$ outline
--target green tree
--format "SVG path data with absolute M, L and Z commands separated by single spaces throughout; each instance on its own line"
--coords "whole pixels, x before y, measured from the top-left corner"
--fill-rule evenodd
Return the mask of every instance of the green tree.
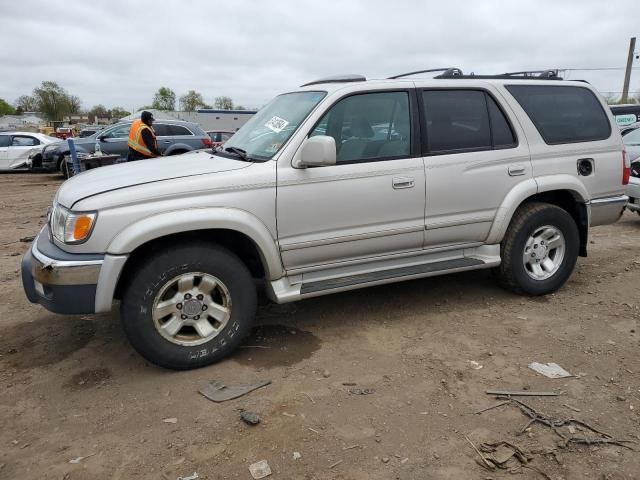
M 0 98 L 0 115 L 14 115 L 16 112 L 13 106 L 12 106 L 7 102 L 5 100 Z
M 37 110 L 44 114 L 47 119 L 53 121 L 62 120 L 65 115 L 78 112 L 81 106 L 81 101 L 77 96 L 69 95 L 65 89 L 59 86 L 56 82 L 50 81 L 43 81 L 40 87 L 34 88 L 33 95 L 36 101 Z
M 237 110 L 247 110 L 245 109 L 247 108 L 242 105 L 235 105 L 234 109 L 235 108 Z
M 202 95 L 194 90 L 190 90 L 187 94 L 181 96 L 179 100 L 181 110 L 191 112 L 196 110 L 196 109 L 205 105 Z
M 110 118 L 117 120 L 121 120 L 120 119 L 130 115 L 130 112 L 127 111 L 121 107 L 114 107 L 110 110 L 109 114 Z
M 230 97 L 226 96 L 219 96 L 214 99 L 214 108 L 219 109 L 230 110 L 234 108 L 233 100 Z
M 92 115 L 97 118 L 107 118 L 111 115 L 109 115 L 109 111 L 104 105 L 100 104 L 93 106 L 91 110 L 89 110 L 88 114 Z
M 20 109 L 24 112 L 32 112 L 37 110 L 37 103 L 36 99 L 32 96 L 28 95 L 21 95 L 14 103 L 15 107 Z
M 167 87 L 162 87 L 155 93 L 152 105 L 152 109 L 165 110 L 175 110 L 176 98 L 176 94 L 172 90 Z

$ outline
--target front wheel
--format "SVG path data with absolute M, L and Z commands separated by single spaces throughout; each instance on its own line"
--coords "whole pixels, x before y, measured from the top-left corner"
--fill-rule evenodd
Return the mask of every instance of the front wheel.
M 503 285 L 513 291 L 530 295 L 544 295 L 558 290 L 569 278 L 575 266 L 579 250 L 579 235 L 577 225 L 569 213 L 554 205 L 543 203 L 530 203 L 522 206 L 515 213 L 501 246 L 502 262 L 498 270 L 499 277 Z
M 121 304 L 121 316 L 124 330 L 131 344 L 144 357 L 156 365 L 177 370 L 201 367 L 222 359 L 234 350 L 248 333 L 254 321 L 257 302 L 256 288 L 248 269 L 238 257 L 224 248 L 203 243 L 193 243 L 163 250 L 148 258 L 133 274 L 124 292 Z

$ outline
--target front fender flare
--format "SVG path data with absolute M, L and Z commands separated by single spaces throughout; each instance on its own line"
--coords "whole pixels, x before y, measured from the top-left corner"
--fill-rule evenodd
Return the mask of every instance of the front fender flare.
M 275 240 L 265 224 L 255 216 L 243 210 L 215 207 L 213 208 L 195 208 L 184 210 L 165 212 L 144 218 L 128 226 L 117 234 L 110 243 L 106 252 L 113 255 L 125 255 L 130 253 L 138 247 L 150 241 L 173 234 L 199 230 L 220 229 L 232 230 L 244 234 L 254 242 L 261 257 L 267 279 L 274 280 L 281 278 L 284 272 L 280 258 L 280 254 Z

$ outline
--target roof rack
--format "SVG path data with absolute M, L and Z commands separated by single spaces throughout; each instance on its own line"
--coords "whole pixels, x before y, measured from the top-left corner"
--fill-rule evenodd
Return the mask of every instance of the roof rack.
M 300 86 L 302 87 L 319 84 L 328 83 L 342 83 L 355 82 L 366 81 L 366 77 L 356 74 L 348 74 L 346 75 L 339 75 L 327 77 L 304 84 Z
M 562 80 L 564 79 L 557 74 L 559 73 L 557 69 L 551 69 L 547 70 L 540 70 L 528 71 L 512 72 L 494 75 L 474 75 L 476 74 L 463 75 L 460 71 L 460 74 L 448 74 L 448 72 L 444 72 L 444 73 L 433 78 L 438 79 L 501 79 L 524 80 L 536 79 L 537 80 Z
M 410 72 L 388 77 L 388 79 L 397 79 L 413 75 L 424 73 L 439 72 L 443 72 L 442 75 L 459 76 L 464 74 L 461 69 L 453 67 L 448 67 L 446 68 L 440 68 L 430 69 L 415 71 Z

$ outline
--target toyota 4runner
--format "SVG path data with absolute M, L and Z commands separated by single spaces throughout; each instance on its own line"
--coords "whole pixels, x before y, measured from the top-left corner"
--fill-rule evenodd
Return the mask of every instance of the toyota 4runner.
M 524 295 L 543 295 L 558 290 L 572 273 L 578 256 L 586 256 L 590 227 L 615 222 L 625 209 L 629 166 L 612 113 L 589 83 L 559 80 L 557 74 L 476 76 L 451 70 L 430 79 L 400 77 L 371 81 L 359 76 L 335 77 L 314 82 L 278 96 L 261 110 L 226 143 L 223 151 L 201 151 L 184 154 L 180 162 L 165 158 L 111 166 L 83 173 L 65 182 L 57 192 L 45 226 L 22 261 L 23 286 L 30 301 L 63 315 L 109 312 L 117 299 L 124 331 L 137 351 L 150 361 L 167 368 L 184 369 L 211 364 L 233 351 L 251 328 L 256 311 L 257 289 L 264 287 L 271 300 L 281 303 L 374 285 L 476 269 L 494 269 L 503 286 Z

